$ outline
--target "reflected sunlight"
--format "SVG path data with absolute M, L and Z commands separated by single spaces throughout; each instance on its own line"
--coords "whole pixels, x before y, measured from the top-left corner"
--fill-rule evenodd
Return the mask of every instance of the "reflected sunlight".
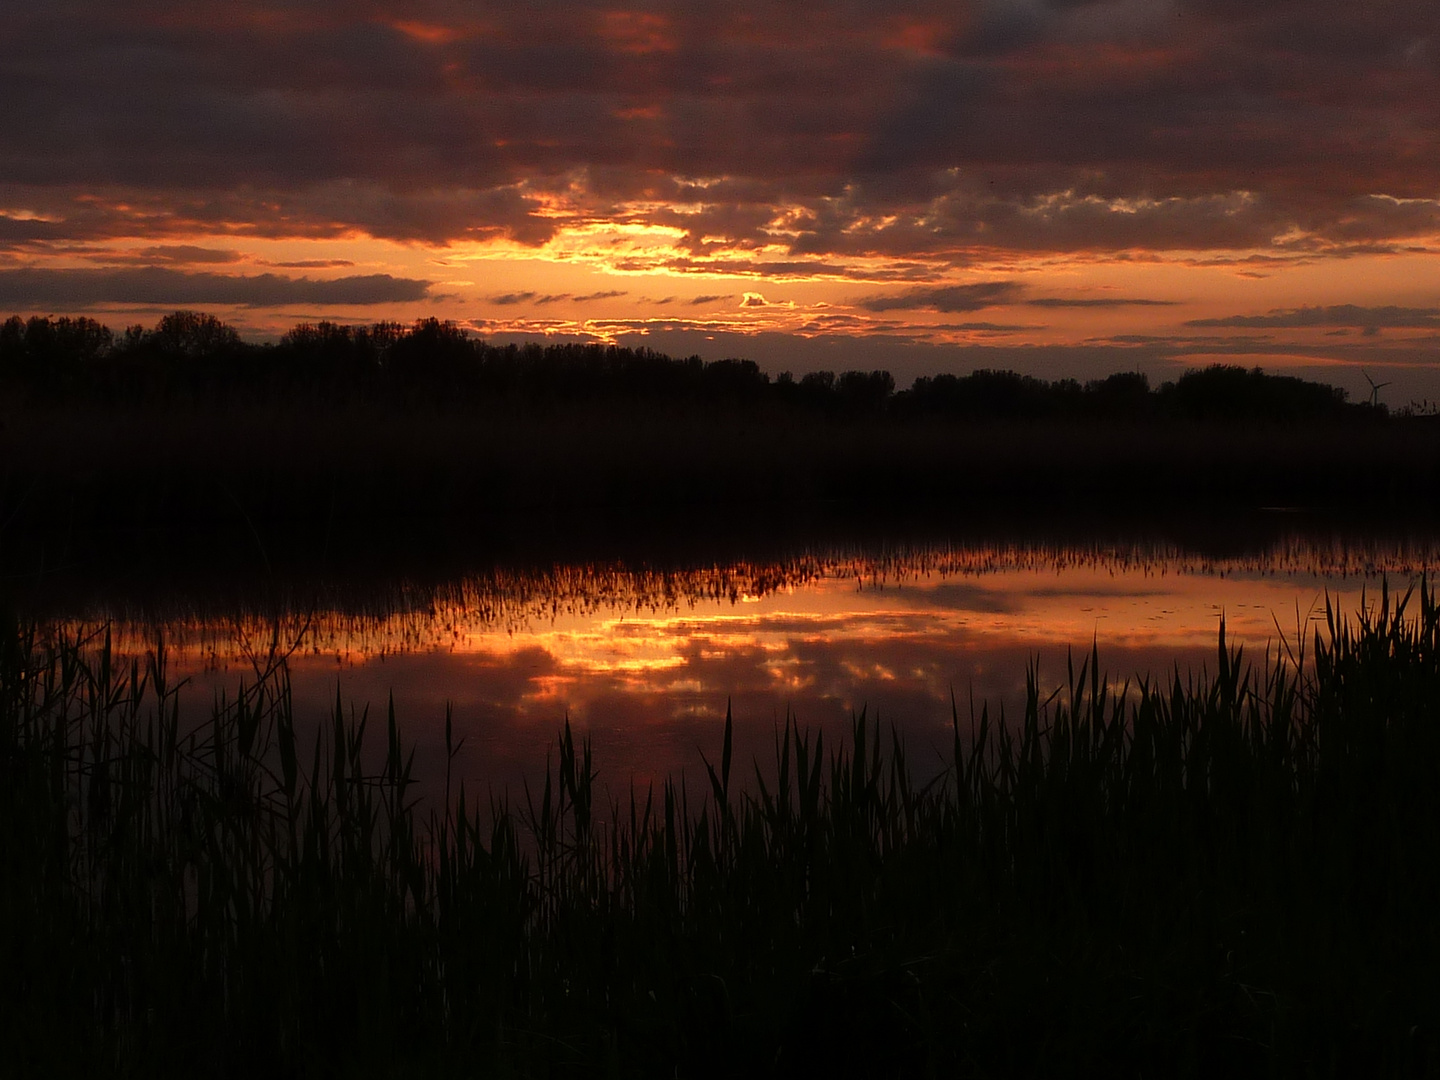
M 731 702 L 749 737 L 787 712 L 823 727 L 842 723 L 851 711 L 867 708 L 921 732 L 949 724 L 952 697 L 1014 709 L 1023 691 L 1027 665 L 1037 664 L 1045 692 L 1063 681 L 1067 663 L 1096 647 L 1117 691 L 1133 676 L 1210 666 L 1222 616 L 1229 641 L 1257 653 L 1303 641 L 1324 616 L 1324 598 L 1348 612 L 1389 573 L 1398 585 L 1435 563 L 1435 552 L 1297 540 L 1241 560 L 1202 559 L 1165 548 L 936 547 L 885 554 L 813 555 L 780 565 L 746 564 L 662 574 L 605 566 L 564 566 L 539 574 L 492 574 L 352 613 L 342 609 L 225 619 L 179 618 L 167 623 L 111 623 L 118 650 L 142 656 L 163 639 L 173 677 L 186 676 L 207 695 L 232 687 L 275 655 L 287 655 L 297 698 L 332 699 L 337 677 L 351 696 L 377 704 L 389 692 L 417 722 L 455 705 L 457 726 L 490 746 L 491 764 L 506 731 L 526 731 L 521 746 L 552 731 L 567 717 L 614 750 L 630 770 L 658 754 L 668 766 L 683 766 Z

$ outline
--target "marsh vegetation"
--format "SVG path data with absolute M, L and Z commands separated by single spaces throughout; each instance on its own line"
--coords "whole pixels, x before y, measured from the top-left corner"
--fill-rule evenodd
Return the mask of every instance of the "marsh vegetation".
M 335 704 L 328 716 L 297 715 L 280 665 L 196 723 L 180 716 L 163 657 L 118 667 L 104 637 L 70 641 L 9 621 L 0 635 L 0 784 L 6 979 L 1 1015 L 8 1056 L 28 1074 L 223 1075 L 920 1075 L 1423 1075 L 1440 1067 L 1440 937 L 1433 914 L 1440 899 L 1440 609 L 1425 585 L 1399 599 L 1383 594 L 1348 621 L 1333 611 L 1316 637 L 1255 658 L 1219 639 L 1210 671 L 1114 684 L 1095 655 L 1077 659 L 1057 691 L 1032 678 L 1022 716 L 957 709 L 947 772 L 928 786 L 914 784 L 904 745 L 861 713 L 841 746 L 786 722 L 767 761 L 735 760 L 728 721 L 703 775 L 605 800 L 588 745 L 565 727 L 544 784 L 481 803 L 459 786 L 419 803 L 400 718 Z

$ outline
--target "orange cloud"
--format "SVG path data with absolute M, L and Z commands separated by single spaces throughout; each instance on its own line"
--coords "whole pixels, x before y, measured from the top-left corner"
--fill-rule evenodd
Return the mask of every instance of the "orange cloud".
M 888 48 L 905 51 L 928 57 L 938 57 L 944 55 L 944 47 L 954 36 L 954 28 L 950 22 L 939 19 L 915 19 L 902 16 L 894 21 L 893 29 L 882 39 Z
M 640 56 L 649 54 L 674 52 L 678 45 L 671 31 L 671 21 L 662 15 L 646 12 L 617 10 L 606 12 L 602 15 L 599 29 L 603 38 L 614 51 Z
M 453 43 L 463 37 L 462 32 L 447 26 L 414 21 L 393 21 L 389 25 L 412 40 L 432 45 Z

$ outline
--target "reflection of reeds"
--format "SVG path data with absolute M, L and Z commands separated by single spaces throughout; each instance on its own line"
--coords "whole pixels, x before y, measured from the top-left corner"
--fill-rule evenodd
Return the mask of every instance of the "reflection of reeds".
M 600 807 L 588 746 L 563 731 L 557 765 L 517 813 L 501 802 L 477 811 L 463 790 L 427 812 L 414 803 L 408 752 L 391 709 L 382 746 L 367 746 L 367 718 L 341 706 L 313 727 L 294 715 L 282 666 L 188 729 L 162 661 L 116 669 L 107 641 L 47 641 L 11 623 L 0 636 L 0 894 L 6 975 L 0 1019 L 8 1058 L 19 1072 L 434 1075 L 541 1074 L 572 1066 L 617 1074 L 1278 1074 L 1431 1073 L 1440 1063 L 1440 943 L 1434 916 L 1440 897 L 1440 613 L 1426 588 L 1345 623 L 1333 614 L 1308 651 L 1254 667 L 1221 639 L 1213 674 L 1149 681 L 1116 696 L 1090 656 L 1048 700 L 1032 678 L 1023 720 L 957 722 L 950 772 L 917 789 L 898 741 L 857 717 L 849 744 L 833 750 L 788 724 L 749 795 L 737 795 L 728 730 L 703 795 L 677 782 Z
M 522 632 L 549 625 L 559 618 L 679 612 L 840 580 L 870 589 L 1033 570 L 1054 574 L 1090 568 L 1112 574 L 1307 577 L 1340 584 L 1343 579 L 1392 575 L 1413 579 L 1440 566 L 1440 542 L 1419 536 L 1383 539 L 1296 531 L 1235 556 L 1200 555 L 1169 542 L 1152 540 L 963 542 L 811 547 L 765 560 L 716 561 L 662 568 L 614 561 L 489 568 L 442 581 L 371 582 L 343 587 L 314 582 L 281 594 L 261 589 L 258 598 L 232 592 L 218 600 L 203 593 L 135 608 L 122 602 L 100 602 L 62 622 L 73 635 L 102 623 L 110 625 L 118 654 L 144 656 L 158 632 L 182 658 L 203 657 L 216 666 L 250 658 L 256 642 L 271 641 L 343 659 L 463 646 L 482 633 Z

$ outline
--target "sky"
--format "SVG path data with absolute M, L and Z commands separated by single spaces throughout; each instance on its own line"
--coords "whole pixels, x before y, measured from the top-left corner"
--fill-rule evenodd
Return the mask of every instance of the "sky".
M 1433 0 L 787 0 L 712 2 L 249 0 L 0 0 L 0 314 L 90 315 L 118 329 L 183 307 L 214 312 L 255 340 L 274 339 L 297 322 L 452 319 L 489 340 L 583 340 L 648 346 L 678 355 L 752 358 L 770 372 L 888 368 L 902 385 L 918 375 L 996 368 L 1085 380 L 1128 369 L 1167 379 L 1189 367 L 1223 361 L 1326 380 L 1368 399 L 1370 377 L 1389 406 L 1440 400 L 1440 6 Z

